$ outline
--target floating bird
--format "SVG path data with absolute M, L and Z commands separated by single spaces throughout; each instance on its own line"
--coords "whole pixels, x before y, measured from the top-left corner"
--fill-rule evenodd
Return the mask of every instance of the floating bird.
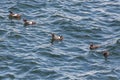
M 21 19 L 21 15 L 19 14 L 13 13 L 12 11 L 8 11 L 10 12 L 9 17 L 9 18 L 13 19 L 11 18 L 17 19 Z
M 103 55 L 106 61 L 107 61 L 107 57 L 109 56 L 109 52 L 107 51 L 103 51 Z
M 23 19 L 24 23 L 24 25 L 31 25 L 36 24 L 36 22 L 25 20 L 27 19 Z
M 51 33 L 52 37 L 52 40 L 63 40 L 63 36 L 59 36 L 54 34 L 55 33 Z
M 90 45 L 89 49 L 91 49 L 91 50 L 99 48 L 101 46 L 94 45 L 93 43 L 91 44 Z

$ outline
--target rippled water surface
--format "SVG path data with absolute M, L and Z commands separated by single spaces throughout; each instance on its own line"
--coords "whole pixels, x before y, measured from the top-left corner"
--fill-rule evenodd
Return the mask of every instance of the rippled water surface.
M 0 80 L 120 80 L 120 0 L 1 0 L 0 3 Z M 53 33 L 64 36 L 64 41 L 56 41 L 51 45 L 51 34 L 49 33 Z M 9 11 L 13 11 L 14 13 L 18 13 L 22 15 L 22 20 L 8 19 Z M 23 26 L 23 19 L 34 20 L 37 24 L 33 25 Z M 88 46 L 92 43 L 102 46 L 99 48 L 94 50 L 90 50 Z M 101 52 L 108 50 L 110 54 L 106 62 Z

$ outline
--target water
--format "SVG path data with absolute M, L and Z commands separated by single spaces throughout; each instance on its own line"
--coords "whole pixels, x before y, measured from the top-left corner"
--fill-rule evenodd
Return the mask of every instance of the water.
M 0 3 L 0 80 L 120 80 L 120 22 L 120 0 L 1 0 Z M 64 40 L 60 42 L 54 42 L 52 45 L 50 42 L 51 37 L 50 33 L 53 33 L 64 36 Z M 14 11 L 12 12 L 18 13 L 22 15 L 22 20 L 10 20 L 8 17 L 10 11 Z M 24 26 L 23 21 L 24 18 L 35 21 L 38 24 L 34 25 Z M 107 61 L 105 61 L 103 56 L 101 52 L 106 50 L 109 51 L 110 55 Z M 90 50 L 89 47 L 90 43 L 92 43 L 102 46 L 95 50 Z

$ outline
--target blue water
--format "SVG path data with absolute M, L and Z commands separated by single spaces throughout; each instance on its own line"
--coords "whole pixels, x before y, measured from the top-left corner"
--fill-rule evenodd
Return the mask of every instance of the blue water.
M 120 0 L 1 0 L 0 3 L 0 80 L 120 80 Z M 64 41 L 56 41 L 51 45 L 51 37 L 50 33 L 55 33 L 55 34 L 64 36 Z M 22 15 L 22 20 L 8 19 L 9 11 L 13 11 L 14 13 L 18 13 Z M 24 18 L 35 21 L 38 24 L 32 25 L 24 26 L 23 20 Z M 89 48 L 90 43 L 102 46 L 99 48 L 94 50 L 90 50 Z M 103 56 L 102 52 L 107 50 L 110 54 L 106 62 Z

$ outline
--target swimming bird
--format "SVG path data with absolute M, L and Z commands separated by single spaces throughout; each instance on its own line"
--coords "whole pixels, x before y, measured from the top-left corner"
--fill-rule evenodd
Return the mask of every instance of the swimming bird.
M 99 48 L 101 46 L 95 45 L 92 43 L 91 45 L 90 43 L 89 49 L 91 49 L 91 50 Z
M 10 12 L 9 17 L 9 18 L 20 19 L 21 19 L 21 15 L 19 14 L 13 13 L 12 11 L 8 11 Z
M 108 56 L 109 56 L 109 52 L 107 51 L 103 51 L 103 55 L 105 59 L 106 61 Z
M 24 23 L 24 25 L 32 25 L 37 23 L 33 21 L 29 21 L 25 19 L 23 19 Z
M 52 40 L 63 40 L 63 36 L 59 36 L 53 33 L 51 33 L 52 37 Z

